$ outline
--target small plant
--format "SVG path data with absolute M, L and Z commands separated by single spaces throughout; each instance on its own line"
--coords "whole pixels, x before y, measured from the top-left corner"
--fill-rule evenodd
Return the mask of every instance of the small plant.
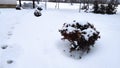
M 42 15 L 40 11 L 39 10 L 35 10 L 34 14 L 37 18 L 38 17 Z
M 95 42 L 98 38 L 100 38 L 99 34 L 101 33 L 99 32 L 98 32 L 94 26 L 95 25 L 89 24 L 91 23 L 81 24 L 80 22 L 76 22 L 74 19 L 73 24 L 70 24 L 64 23 L 62 29 L 59 30 L 59 31 L 63 37 L 62 40 L 67 40 L 71 43 L 70 46 L 70 52 L 74 51 L 78 51 L 87 52 L 87 54 L 90 50 L 90 47 L 93 46 L 94 46 Z
M 37 7 L 37 8 L 34 13 L 35 16 L 38 17 L 42 15 L 41 10 L 42 12 L 42 8 L 41 7 Z

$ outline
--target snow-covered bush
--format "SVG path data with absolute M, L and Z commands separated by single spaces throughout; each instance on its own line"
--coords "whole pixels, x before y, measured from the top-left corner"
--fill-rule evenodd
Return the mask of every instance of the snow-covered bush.
M 43 9 L 41 7 L 37 7 L 37 10 L 42 11 Z
M 38 17 L 42 15 L 41 12 L 42 11 L 36 10 L 35 10 L 34 14 L 37 18 Z
M 37 8 L 34 13 L 35 16 L 38 17 L 42 15 L 41 11 L 44 10 L 40 7 L 37 7 Z
M 93 5 L 93 13 L 99 13 L 99 5 L 97 1 L 95 1 Z
M 116 8 L 117 7 L 116 4 L 110 3 L 103 5 L 105 4 L 99 4 L 96 0 L 94 3 L 93 9 L 93 13 L 108 14 L 116 14 L 117 11 Z
M 111 3 L 109 3 L 106 7 L 106 13 L 109 14 L 116 14 L 116 10 L 117 12 L 116 7 L 117 6 L 115 6 Z
M 98 32 L 94 26 L 95 25 L 93 25 L 89 23 L 83 24 L 79 22 L 76 22 L 74 19 L 73 24 L 68 24 L 64 23 L 62 29 L 59 30 L 59 31 L 63 37 L 62 40 L 67 40 L 71 43 L 70 48 L 71 46 L 70 51 L 70 52 L 74 51 L 78 51 L 87 52 L 88 53 L 90 49 L 91 46 L 94 46 L 95 42 L 98 38 L 100 38 L 99 34 L 101 33 L 99 32 Z
M 106 6 L 102 4 L 101 3 L 99 13 L 104 14 L 106 13 Z

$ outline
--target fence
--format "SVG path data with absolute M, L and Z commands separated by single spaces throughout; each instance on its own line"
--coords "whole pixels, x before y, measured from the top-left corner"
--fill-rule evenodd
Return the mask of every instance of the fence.
M 16 0 L 0 0 L 0 7 L 2 8 L 6 7 L 11 8 L 16 6 L 17 4 Z

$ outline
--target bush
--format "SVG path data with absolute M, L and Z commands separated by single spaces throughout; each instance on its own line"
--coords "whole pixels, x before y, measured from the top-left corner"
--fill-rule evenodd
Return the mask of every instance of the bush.
M 42 15 L 41 12 L 42 11 L 36 10 L 35 10 L 34 14 L 37 18 L 38 17 Z
M 100 6 L 100 11 L 98 11 L 102 14 L 105 14 L 106 12 L 106 8 L 102 3 Z
M 42 15 L 41 11 L 44 10 L 40 7 L 37 7 L 37 8 L 34 13 L 35 16 L 38 17 Z
M 110 2 L 106 8 L 106 13 L 109 14 L 116 14 L 116 9 L 115 11 L 116 7 L 111 3 Z
M 74 23 L 72 24 L 68 24 L 64 23 L 62 29 L 59 30 L 59 31 L 63 37 L 62 40 L 67 40 L 71 43 L 70 48 L 70 52 L 74 51 L 78 51 L 87 52 L 88 53 L 90 49 L 91 46 L 94 46 L 95 42 L 98 38 L 100 38 L 99 34 L 101 33 L 99 32 L 98 32 L 94 26 L 95 25 L 89 24 L 91 23 L 82 24 L 78 22 L 74 21 Z
M 117 12 L 116 8 L 117 6 L 115 4 L 111 3 L 107 4 L 107 6 L 103 5 L 105 4 L 100 4 L 100 7 L 99 4 L 96 0 L 94 3 L 93 9 L 93 13 L 108 14 L 116 14 L 116 10 Z
M 37 10 L 42 11 L 43 9 L 41 7 L 37 7 Z
M 99 13 L 99 5 L 97 1 L 94 2 L 93 11 L 95 13 Z

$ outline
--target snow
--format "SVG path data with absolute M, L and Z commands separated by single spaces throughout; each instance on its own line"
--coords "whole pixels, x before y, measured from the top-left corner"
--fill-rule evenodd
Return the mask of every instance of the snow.
M 120 68 L 120 53 L 119 55 L 120 49 L 119 50 L 120 46 L 119 40 L 120 31 L 120 7 L 119 5 L 118 11 L 116 15 L 105 15 L 89 13 L 82 12 L 78 13 L 78 4 L 73 5 L 61 3 L 60 5 L 60 9 L 55 9 L 55 3 L 48 3 L 47 8 L 48 6 L 47 10 L 40 11 L 42 12 L 42 16 L 38 17 L 34 17 L 34 9 L 23 9 L 19 11 L 19 10 L 4 8 L 0 8 L 0 47 L 5 45 L 9 46 L 5 49 L 0 48 L 0 68 Z M 73 21 L 74 20 L 87 21 L 95 25 L 96 29 L 100 31 L 101 39 L 98 40 L 95 45 L 96 46 L 91 49 L 90 53 L 83 56 L 82 59 L 76 59 L 69 56 L 71 55 L 67 53 L 69 52 L 64 52 L 65 48 L 66 50 L 68 46 L 69 45 L 67 41 L 63 41 L 62 42 L 60 33 L 58 31 L 62 26 L 65 23 Z M 13 60 L 13 64 L 7 64 L 8 59 L 9 60 Z

